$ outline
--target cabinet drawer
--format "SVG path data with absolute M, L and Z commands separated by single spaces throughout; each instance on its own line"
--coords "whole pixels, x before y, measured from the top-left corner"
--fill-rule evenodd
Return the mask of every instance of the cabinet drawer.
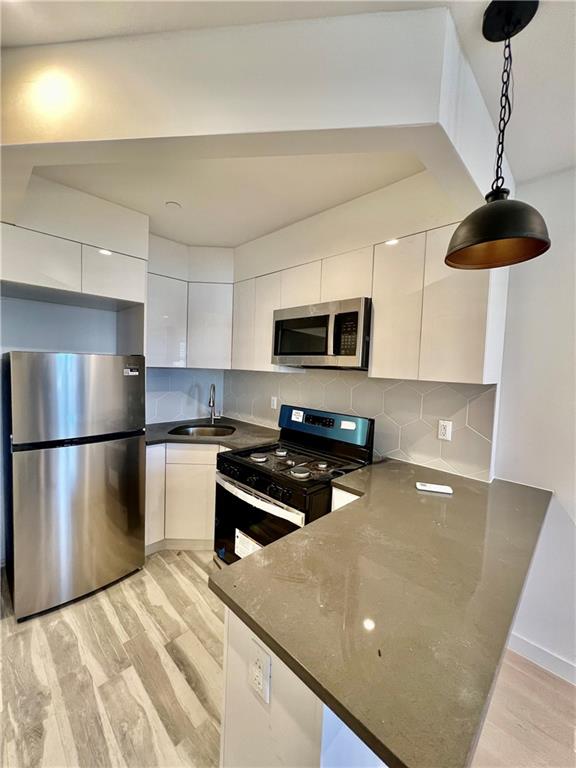
M 3 223 L 1 227 L 2 260 L 1 267 L 1 279 L 8 281 L 69 291 L 81 292 L 81 244 L 67 240 Z
M 146 289 L 147 264 L 144 260 L 118 253 L 83 245 L 82 250 L 82 292 L 88 294 L 141 303 L 145 303 Z
M 181 444 L 167 444 L 166 461 L 169 464 L 185 464 L 214 465 L 216 462 L 216 457 L 219 449 L 219 445 Z

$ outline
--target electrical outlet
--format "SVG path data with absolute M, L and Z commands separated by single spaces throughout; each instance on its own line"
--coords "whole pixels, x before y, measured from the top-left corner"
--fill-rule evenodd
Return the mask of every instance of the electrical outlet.
M 252 656 L 249 665 L 249 682 L 251 686 L 257 694 L 265 703 L 270 703 L 271 656 L 255 641 L 253 641 L 252 652 Z
M 452 441 L 452 421 L 448 420 L 438 420 L 438 439 L 448 441 Z
M 276 410 L 277 410 L 278 406 L 278 398 L 274 396 L 271 396 L 271 409 Z

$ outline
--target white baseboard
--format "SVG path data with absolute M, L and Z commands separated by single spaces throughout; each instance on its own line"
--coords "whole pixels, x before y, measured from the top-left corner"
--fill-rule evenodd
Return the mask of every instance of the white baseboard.
M 513 632 L 509 637 L 508 647 L 513 651 L 526 658 L 546 670 L 552 674 L 565 680 L 573 685 L 576 685 L 576 664 L 565 658 L 551 652 L 544 648 Z
M 145 551 L 146 557 L 161 550 L 178 550 L 201 551 L 212 551 L 214 544 L 212 539 L 208 540 L 171 539 L 164 539 L 145 546 Z

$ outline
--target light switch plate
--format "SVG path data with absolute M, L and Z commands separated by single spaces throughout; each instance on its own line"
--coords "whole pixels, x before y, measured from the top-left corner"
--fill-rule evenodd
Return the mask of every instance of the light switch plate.
M 271 396 L 271 409 L 276 410 L 277 410 L 278 406 L 278 400 L 276 396 Z
M 448 420 L 438 420 L 438 439 L 448 441 L 452 441 L 452 421 Z
M 249 667 L 249 683 L 258 696 L 266 703 L 270 702 L 271 661 L 270 654 L 261 646 L 257 642 L 253 640 L 252 651 Z

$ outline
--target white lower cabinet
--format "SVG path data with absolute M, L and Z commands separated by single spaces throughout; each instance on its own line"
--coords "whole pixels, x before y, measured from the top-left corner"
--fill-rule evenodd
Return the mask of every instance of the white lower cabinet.
M 144 303 L 146 298 L 147 261 L 130 256 L 90 246 L 82 245 L 82 289 L 84 293 L 140 303 Z
M 208 547 L 212 545 L 214 532 L 216 459 L 219 447 L 215 445 L 184 444 L 174 445 L 168 444 L 166 452 L 166 503 L 165 538 L 186 540 L 189 546 Z
M 81 247 L 78 243 L 26 229 L 13 225 L 1 223 L 1 246 L 2 254 L 0 274 L 1 279 L 12 282 L 74 292 L 81 292 Z
M 147 446 L 146 453 L 146 495 L 145 528 L 145 544 L 148 546 L 164 539 L 165 517 L 165 492 L 166 448 L 165 444 Z

